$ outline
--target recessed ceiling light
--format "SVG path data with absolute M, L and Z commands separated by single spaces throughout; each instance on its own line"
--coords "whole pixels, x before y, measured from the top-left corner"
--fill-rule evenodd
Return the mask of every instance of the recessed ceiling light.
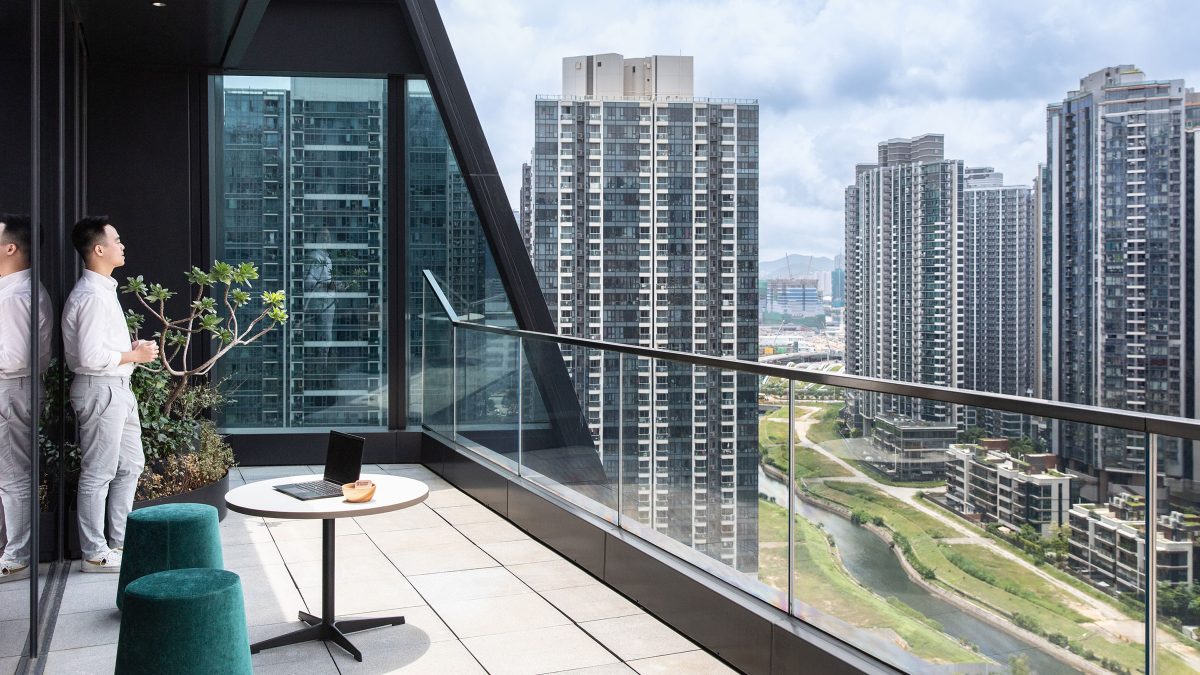
M 155 7 L 159 7 L 159 8 L 167 6 L 165 2 L 152 2 L 151 4 Z

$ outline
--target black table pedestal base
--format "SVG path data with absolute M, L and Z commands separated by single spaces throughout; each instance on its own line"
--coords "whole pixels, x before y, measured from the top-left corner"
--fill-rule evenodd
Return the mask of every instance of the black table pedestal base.
M 307 626 L 292 632 L 252 644 L 251 654 L 267 649 L 317 640 L 333 642 L 350 654 L 359 662 L 363 660 L 361 652 L 347 639 L 347 634 L 387 626 L 401 625 L 405 623 L 404 616 L 379 617 L 336 620 L 334 611 L 334 519 L 324 519 L 323 525 L 322 616 L 318 617 L 303 611 L 299 612 L 299 620 L 305 622 Z
M 346 636 L 351 633 L 385 626 L 404 625 L 405 619 L 401 616 L 338 620 L 328 623 L 319 617 L 300 611 L 299 619 L 310 625 L 295 631 L 259 642 L 251 646 L 251 654 L 267 649 L 317 640 L 333 642 L 342 648 L 360 662 L 363 660 L 361 653 Z

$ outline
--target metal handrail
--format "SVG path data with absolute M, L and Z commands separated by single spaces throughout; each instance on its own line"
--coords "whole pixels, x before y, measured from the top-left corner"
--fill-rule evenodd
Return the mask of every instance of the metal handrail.
M 689 365 L 715 368 L 876 393 L 911 397 L 1108 427 L 1142 433 L 1149 433 L 1200 441 L 1200 421 L 1186 418 L 1142 413 L 1103 407 L 1051 401 L 1037 398 L 985 392 L 934 385 L 902 382 L 871 377 L 797 370 L 775 365 L 727 357 L 713 356 L 616 343 L 599 340 L 480 324 L 462 320 L 449 304 L 440 286 L 429 270 L 424 270 L 424 275 L 453 325 L 465 329 L 621 353 L 647 358 L 661 359 Z

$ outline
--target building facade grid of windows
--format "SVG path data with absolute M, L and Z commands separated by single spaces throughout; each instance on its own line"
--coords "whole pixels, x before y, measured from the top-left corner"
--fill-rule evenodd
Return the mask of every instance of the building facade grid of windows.
M 1055 455 L 1039 454 L 1017 457 L 1007 453 L 1007 440 L 993 439 L 999 442 L 999 448 L 991 449 L 985 445 L 967 444 L 952 444 L 948 452 L 946 502 L 950 508 L 966 517 L 985 523 L 999 523 L 1017 532 L 1025 525 L 1032 527 L 1043 537 L 1053 536 L 1055 529 L 1067 525 L 1071 497 L 1070 476 L 1056 470 Z
M 223 201 L 214 244 L 215 257 L 230 263 L 251 262 L 259 266 L 261 287 L 287 291 L 290 322 L 220 362 L 217 377 L 229 379 L 235 402 L 223 408 L 221 425 L 233 429 L 346 426 L 375 428 L 387 426 L 386 251 L 386 82 L 379 80 L 310 78 L 289 78 L 287 87 L 270 89 L 245 87 L 250 78 L 226 77 L 223 95 L 223 142 L 220 158 Z
M 638 60 L 607 54 L 563 59 L 563 96 L 541 96 L 535 102 L 535 140 L 531 170 L 532 260 L 547 303 L 561 333 L 637 345 L 755 360 L 758 352 L 758 103 L 692 97 L 691 57 L 649 57 Z M 566 359 L 606 469 L 614 476 L 623 452 L 626 512 L 645 526 L 747 572 L 757 568 L 757 382 L 753 375 L 715 371 L 659 361 L 566 350 Z M 625 419 L 619 419 L 618 393 L 624 396 Z
M 1145 497 L 1124 493 L 1112 496 L 1106 504 L 1088 503 L 1075 504 L 1070 511 L 1070 536 L 1067 560 L 1073 572 L 1101 586 L 1122 592 L 1139 593 L 1145 590 L 1147 556 L 1145 536 L 1146 508 Z M 1192 584 L 1196 579 L 1197 549 L 1200 545 L 1200 516 L 1173 511 L 1159 514 L 1157 528 L 1159 536 L 1156 546 L 1157 578 L 1160 583 L 1177 584 Z
M 1179 80 L 1149 80 L 1133 65 L 1119 65 L 1090 73 L 1062 102 L 1047 107 L 1047 162 L 1040 200 L 1045 204 L 1043 246 L 1043 395 L 1053 400 L 1196 418 L 1194 298 L 1195 270 L 1195 201 L 1184 177 L 1194 172 L 1195 154 L 1189 150 L 1200 122 L 1200 99 Z M 1048 434 L 1053 450 L 1069 461 L 1069 467 L 1100 477 L 1098 498 L 1104 500 L 1103 489 L 1109 482 L 1139 484 L 1145 469 L 1145 436 L 1075 424 L 1053 423 Z M 1161 439 L 1159 467 L 1171 478 L 1196 479 L 1198 466 L 1190 445 L 1174 439 Z

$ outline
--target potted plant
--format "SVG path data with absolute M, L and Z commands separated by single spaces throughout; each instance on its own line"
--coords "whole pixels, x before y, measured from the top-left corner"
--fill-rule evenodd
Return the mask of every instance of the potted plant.
M 217 362 L 235 348 L 253 343 L 288 319 L 283 291 L 264 292 L 260 296 L 261 307 L 252 307 L 251 282 L 259 277 L 257 267 L 247 262 L 234 266 L 217 261 L 208 272 L 194 267 L 185 275 L 195 291 L 187 315 L 174 320 L 166 313 L 166 303 L 175 293 L 159 284 L 147 284 L 142 277 L 130 278 L 120 291 L 134 296 L 157 325 L 160 359 L 134 369 L 130 386 L 138 402 L 146 464 L 136 492 L 134 509 L 167 502 L 196 502 L 214 505 L 223 519 L 226 511 L 223 496 L 228 490 L 228 472 L 235 464 L 233 453 L 210 417 L 229 401 L 208 375 Z M 78 538 L 74 506 L 80 466 L 80 451 L 76 442 L 52 437 L 75 428 L 74 410 L 66 402 L 72 376 L 57 358 L 47 368 L 41 426 L 42 483 L 40 489 L 42 532 L 55 531 L 54 504 L 62 503 L 66 509 L 67 551 L 78 553 Z M 145 325 L 146 316 L 129 309 L 125 319 L 132 335 Z M 201 360 L 193 350 L 202 338 L 212 343 L 211 355 Z M 43 536 L 42 558 L 48 560 L 53 551 L 54 537 Z
M 228 470 L 235 465 L 232 450 L 219 433 L 210 416 L 228 401 L 209 375 L 219 360 L 237 347 L 252 344 L 287 320 L 284 291 L 267 291 L 260 294 L 260 307 L 252 307 L 251 284 L 259 276 L 257 267 L 249 262 L 235 265 L 218 261 L 207 271 L 194 267 L 185 275 L 193 290 L 187 315 L 175 319 L 167 315 L 166 304 L 176 294 L 160 284 L 144 282 L 143 277 L 129 278 L 120 291 L 135 298 L 158 328 L 153 336 L 160 348 L 159 360 L 138 367 L 131 381 L 141 415 L 146 468 L 139 481 L 135 508 L 159 503 L 193 501 L 213 504 L 225 516 L 224 495 L 228 487 Z M 144 314 L 128 309 L 126 317 L 131 333 L 135 333 L 146 323 Z M 201 357 L 199 343 L 207 339 L 210 353 Z

